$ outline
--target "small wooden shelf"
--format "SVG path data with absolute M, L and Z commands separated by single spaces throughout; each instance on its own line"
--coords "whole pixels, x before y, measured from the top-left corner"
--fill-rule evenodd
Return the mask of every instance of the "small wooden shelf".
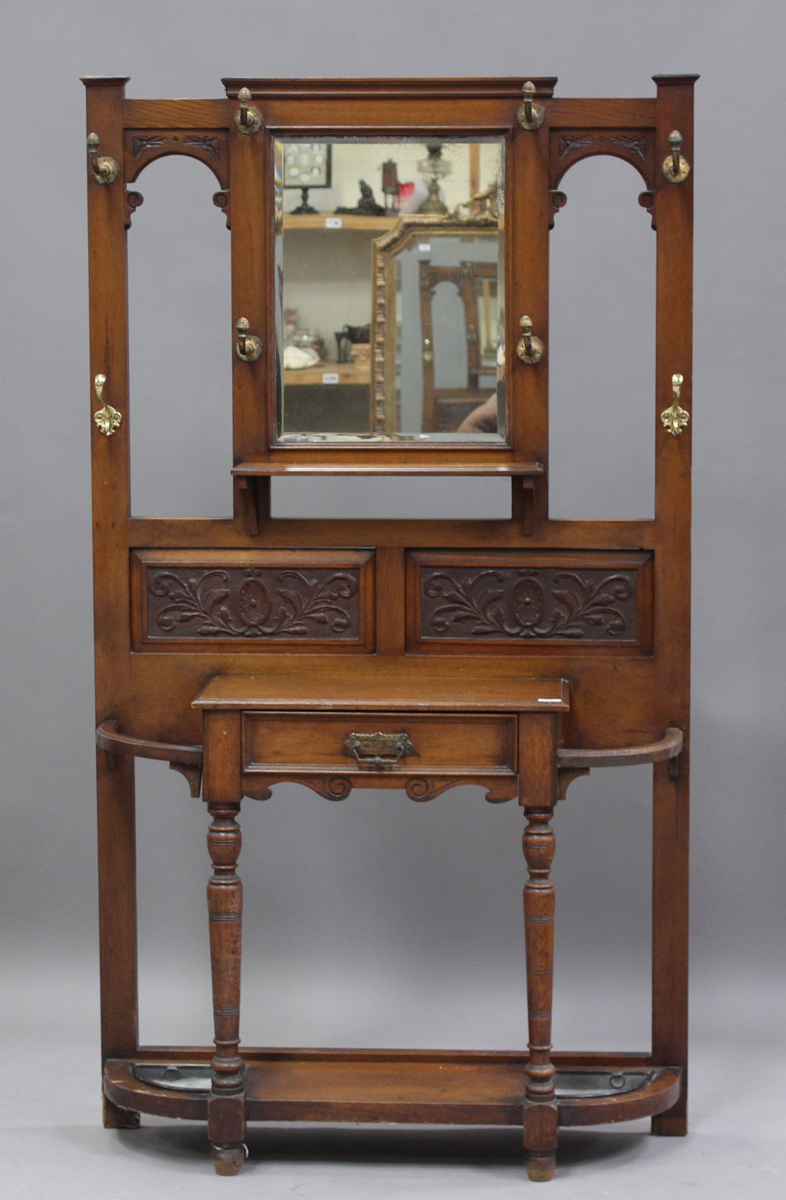
M 316 213 L 314 214 L 284 214 L 283 227 L 285 231 L 296 230 L 317 230 L 333 234 L 346 230 L 361 230 L 371 232 L 385 232 L 393 228 L 398 220 L 398 216 L 366 216 L 359 214 L 344 214 Z M 340 226 L 325 224 L 329 221 L 342 221 Z
M 517 1054 L 456 1052 L 275 1051 L 261 1052 L 245 1069 L 246 1112 L 250 1121 L 331 1121 L 498 1125 L 521 1125 L 524 1102 L 526 1057 Z M 609 1066 L 598 1054 L 599 1064 L 558 1067 L 556 1083 L 560 1125 L 585 1125 L 635 1119 L 653 1115 L 671 1108 L 681 1093 L 681 1069 L 651 1065 Z M 209 1064 L 197 1054 L 185 1060 L 180 1053 L 145 1057 L 141 1051 L 137 1060 L 108 1060 L 103 1076 L 107 1097 L 122 1108 L 164 1116 L 198 1120 L 207 1119 L 208 1090 L 182 1090 L 141 1081 L 134 1072 L 134 1066 L 153 1063 L 180 1068 L 198 1064 L 205 1088 L 209 1087 Z M 590 1085 L 599 1079 L 626 1077 L 625 1091 L 598 1093 L 591 1086 L 580 1096 L 582 1075 Z
M 233 476 L 324 476 L 328 475 L 357 476 L 483 476 L 487 477 L 540 476 L 544 474 L 544 466 L 538 462 L 506 463 L 441 463 L 407 464 L 397 463 L 373 464 L 366 461 L 362 464 L 332 463 L 319 463 L 311 464 L 255 461 L 241 463 L 232 469 Z M 353 449 L 353 443 L 311 443 L 307 449 Z M 367 451 L 371 449 L 376 451 L 380 448 L 371 441 L 360 444 Z M 415 448 L 404 443 L 393 445 L 398 450 Z M 305 447 L 298 446 L 293 448 L 299 450 Z M 434 450 L 434 445 L 426 448 Z

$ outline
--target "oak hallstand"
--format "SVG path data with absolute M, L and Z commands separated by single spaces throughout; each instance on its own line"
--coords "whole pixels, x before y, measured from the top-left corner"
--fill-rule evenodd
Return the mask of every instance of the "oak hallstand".
M 87 100 L 97 751 L 104 1118 L 110 1128 L 134 1128 L 143 1113 L 205 1121 L 216 1172 L 235 1175 L 244 1161 L 247 1120 L 521 1125 L 529 1178 L 548 1181 L 554 1173 L 558 1126 L 600 1124 L 650 1116 L 654 1135 L 686 1133 L 688 788 L 692 286 L 693 76 L 655 76 L 656 96 L 642 99 L 555 99 L 555 79 L 225 80 L 225 99 L 126 100 L 124 78 L 85 77 Z M 337 802 L 354 788 L 400 788 L 422 803 L 459 784 L 478 784 L 492 803 L 518 799 L 527 822 L 524 831 L 528 1046 L 511 1052 L 240 1049 L 241 894 L 239 813 L 243 796 L 263 800 L 278 781 L 298 782 Z M 653 520 L 551 520 L 548 508 L 548 232 L 567 196 L 558 189 L 569 166 L 599 153 L 616 155 L 638 170 L 657 242 L 655 515 Z M 227 353 L 233 360 L 233 517 L 225 520 L 131 516 L 126 238 L 142 196 L 133 188 L 141 171 L 168 153 L 193 156 L 214 172 L 231 242 L 232 312 L 227 314 Z M 369 375 L 369 428 L 348 434 L 286 432 L 295 368 L 282 371 L 280 253 L 292 262 L 302 239 L 342 224 L 282 213 L 278 155 L 300 139 L 332 141 L 334 186 L 343 145 L 368 143 L 428 144 L 429 205 L 419 215 L 351 216 L 353 245 L 389 247 L 400 301 L 374 276 L 369 367 L 358 358 L 352 379 Z M 551 1052 L 554 808 L 578 774 L 636 763 L 653 763 L 652 1052 Z M 207 804 L 212 875 L 208 885 L 215 1047 L 145 1048 L 138 1040 L 134 759 L 139 756 L 168 761 Z M 381 378 L 405 353 L 391 303 L 404 304 L 405 252 L 449 254 L 448 223 L 481 249 L 460 268 L 483 275 L 485 314 L 496 313 L 497 428 L 493 434 L 402 432 L 411 400 L 404 383 Z M 273 476 L 375 476 L 501 476 L 511 482 L 509 520 L 272 518 L 269 510 Z M 496 154 L 504 164 L 493 188 L 448 214 L 439 155 L 464 179 L 464 145 L 475 140 L 475 166 Z M 487 266 L 489 237 L 498 238 L 500 267 Z M 428 281 L 457 272 L 454 266 L 420 271 Z M 464 387 L 461 414 L 475 393 Z

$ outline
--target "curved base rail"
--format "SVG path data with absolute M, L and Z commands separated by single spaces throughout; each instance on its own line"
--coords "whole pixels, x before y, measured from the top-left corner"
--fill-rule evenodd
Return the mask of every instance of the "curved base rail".
M 119 732 L 119 721 L 112 719 L 101 722 L 96 730 L 96 746 L 109 753 L 168 761 L 171 769 L 183 774 L 188 781 L 192 797 L 198 798 L 200 794 L 203 754 L 201 745 L 173 744 L 137 738 Z
M 245 1110 L 248 1121 L 330 1121 L 500 1125 L 521 1124 L 525 1087 L 525 1059 L 518 1055 L 440 1052 L 431 1056 L 395 1053 L 336 1051 L 322 1058 L 317 1051 L 273 1051 L 267 1058 L 245 1064 Z M 558 1068 L 555 1080 L 560 1126 L 602 1124 L 656 1115 L 674 1106 L 681 1092 L 682 1073 L 679 1067 L 646 1065 L 634 1068 L 597 1066 Z M 172 1118 L 207 1120 L 210 1080 L 209 1064 L 172 1058 L 152 1063 L 140 1055 L 139 1060 L 107 1060 L 104 1073 L 105 1094 L 120 1108 Z M 169 1074 L 186 1078 L 178 1085 L 166 1085 Z M 156 1072 L 162 1077 L 157 1084 L 140 1077 Z M 603 1085 L 609 1076 L 619 1087 Z

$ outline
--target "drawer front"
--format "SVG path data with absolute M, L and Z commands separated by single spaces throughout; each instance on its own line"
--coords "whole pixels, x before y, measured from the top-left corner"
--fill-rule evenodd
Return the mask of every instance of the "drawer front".
M 341 768 L 341 774 L 384 771 L 410 774 L 414 772 L 506 774 L 516 773 L 516 716 L 508 714 L 473 715 L 378 713 L 342 713 L 330 714 L 249 712 L 244 715 L 243 738 L 243 760 L 245 772 L 309 771 Z M 383 739 L 373 738 L 378 733 L 385 735 Z

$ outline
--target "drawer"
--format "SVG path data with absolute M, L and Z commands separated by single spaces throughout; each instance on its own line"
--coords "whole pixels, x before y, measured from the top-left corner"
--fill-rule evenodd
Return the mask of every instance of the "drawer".
M 243 770 L 256 773 L 279 772 L 283 769 L 309 771 L 340 768 L 342 773 L 380 771 L 411 774 L 426 771 L 443 774 L 470 772 L 512 775 L 516 773 L 516 744 L 517 716 L 510 714 L 484 714 L 476 715 L 383 713 L 298 713 L 246 712 L 243 723 Z

